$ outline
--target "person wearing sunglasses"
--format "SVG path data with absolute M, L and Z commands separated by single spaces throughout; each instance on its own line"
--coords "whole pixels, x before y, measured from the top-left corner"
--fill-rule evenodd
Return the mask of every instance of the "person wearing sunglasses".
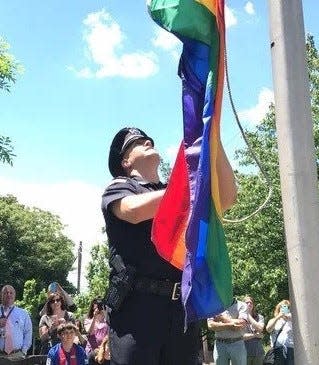
M 72 322 L 60 324 L 57 329 L 57 335 L 61 342 L 51 348 L 48 354 L 46 365 L 83 365 L 87 364 L 87 358 L 83 347 L 79 345 L 74 343 L 75 337 L 79 334 L 77 328 Z
M 56 293 L 62 296 L 64 301 L 66 305 L 67 310 L 71 312 L 76 312 L 77 308 L 75 304 L 71 295 L 64 290 L 62 286 L 57 282 L 52 282 L 48 285 L 47 294 L 47 299 L 48 299 L 51 294 L 55 294 Z M 40 304 L 38 308 L 39 308 L 39 315 L 40 317 L 46 313 L 46 310 L 47 300 Z
M 51 347 L 55 345 L 60 342 L 60 338 L 58 336 L 57 329 L 59 325 L 68 322 L 75 322 L 75 320 L 72 313 L 67 311 L 63 296 L 57 293 L 53 293 L 49 295 L 46 305 L 46 312 L 41 318 L 39 324 L 39 332 L 41 343 L 41 347 L 40 354 L 46 355 Z

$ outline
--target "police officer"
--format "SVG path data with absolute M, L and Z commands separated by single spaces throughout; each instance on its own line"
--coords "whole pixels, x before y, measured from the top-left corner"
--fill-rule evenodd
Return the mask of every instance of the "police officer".
M 123 128 L 115 136 L 111 145 L 109 156 L 109 169 L 114 178 L 104 192 L 102 202 L 102 209 L 105 220 L 110 250 L 110 263 L 111 269 L 109 294 L 106 303 L 111 307 L 109 340 L 112 365 L 195 365 L 199 346 L 199 323 L 191 323 L 184 334 L 184 313 L 180 296 L 180 285 L 182 272 L 159 256 L 151 239 L 152 220 L 164 194 L 165 186 L 160 181 L 158 173 L 160 158 L 154 146 L 154 141 L 138 128 Z

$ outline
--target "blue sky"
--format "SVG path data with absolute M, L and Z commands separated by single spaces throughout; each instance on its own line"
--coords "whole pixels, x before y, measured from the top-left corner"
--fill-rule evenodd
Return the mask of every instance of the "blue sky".
M 115 133 L 123 126 L 132 125 L 142 128 L 153 137 L 164 160 L 172 161 L 182 135 L 181 88 L 177 73 L 178 59 L 181 47 L 178 41 L 155 25 L 148 15 L 144 0 L 86 0 L 49 0 L 45 1 L 33 0 L 24 3 L 19 0 L 0 1 L 0 33 L 11 45 L 11 51 L 24 66 L 25 71 L 18 79 L 10 94 L 2 92 L 0 96 L 0 134 L 12 137 L 16 155 L 13 167 L 0 165 L 0 194 L 13 193 L 23 203 L 51 211 L 59 215 L 66 226 L 66 232 L 77 244 L 81 239 L 84 245 L 85 265 L 91 245 L 106 238 L 100 234 L 103 222 L 100 210 L 100 197 L 104 187 L 111 178 L 107 170 L 107 154 L 110 143 Z M 264 0 L 247 1 L 228 0 L 226 11 L 228 62 L 233 96 L 243 124 L 249 127 L 259 122 L 273 98 L 269 38 L 268 2 Z M 243 143 L 230 110 L 228 99 L 225 94 L 223 110 L 222 127 L 223 142 L 232 161 L 233 151 Z M 318 48 L 319 40 L 319 9 L 315 0 L 303 0 L 305 29 L 314 35 Z

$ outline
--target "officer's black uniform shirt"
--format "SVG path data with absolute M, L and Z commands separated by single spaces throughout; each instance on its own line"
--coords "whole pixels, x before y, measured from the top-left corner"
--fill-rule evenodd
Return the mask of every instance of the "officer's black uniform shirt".
M 128 196 L 153 191 L 160 190 L 166 187 L 161 183 L 150 183 L 138 177 L 118 177 L 112 181 L 105 191 L 102 198 L 102 209 L 106 225 L 106 229 L 111 256 L 118 254 L 122 257 L 124 263 L 129 264 L 135 267 L 138 275 L 156 279 L 168 279 L 174 282 L 181 281 L 181 271 L 176 268 L 159 256 L 154 245 L 151 240 L 151 236 L 152 220 L 143 221 L 137 224 L 133 224 L 118 218 L 113 214 L 110 207 L 113 202 Z

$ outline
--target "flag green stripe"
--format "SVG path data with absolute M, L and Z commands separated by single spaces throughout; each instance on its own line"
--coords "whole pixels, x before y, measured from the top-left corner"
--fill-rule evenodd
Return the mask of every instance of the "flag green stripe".
M 214 15 L 204 6 L 195 1 L 185 0 L 152 0 L 150 7 L 150 12 L 153 19 L 167 30 L 171 32 L 177 33 L 183 36 L 200 41 L 210 46 L 216 39 L 216 35 L 214 35 L 216 26 L 216 20 Z
M 216 212 L 213 202 L 211 202 L 210 224 L 208 226 L 208 233 L 207 242 L 208 240 L 206 255 L 206 261 L 217 292 L 225 306 L 230 305 L 233 299 L 232 277 L 231 264 L 225 239 L 224 230 Z

